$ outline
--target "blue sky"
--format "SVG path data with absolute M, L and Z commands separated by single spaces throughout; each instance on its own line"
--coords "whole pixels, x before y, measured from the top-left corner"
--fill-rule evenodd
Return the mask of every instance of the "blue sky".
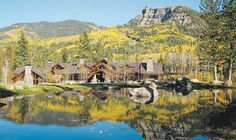
M 68 19 L 73 19 L 83 21 L 88 21 L 96 23 L 96 24 L 105 26 L 116 25 L 127 23 L 130 19 L 134 18 L 137 14 L 141 13 L 142 9 L 146 6 L 150 6 L 157 7 L 163 6 L 182 5 L 190 7 L 196 10 L 200 10 L 199 9 L 200 0 L 0 0 L 0 27 L 3 27 L 11 25 L 15 23 L 45 21 L 60 21 Z

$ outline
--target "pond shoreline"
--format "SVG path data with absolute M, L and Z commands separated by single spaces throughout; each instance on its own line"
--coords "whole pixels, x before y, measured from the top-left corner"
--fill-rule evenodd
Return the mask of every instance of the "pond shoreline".
M 47 84 L 37 85 L 30 87 L 26 86 L 22 86 L 22 88 L 16 88 L 18 87 L 14 85 L 12 89 L 8 89 L 7 85 L 0 85 L 0 98 L 2 98 L 17 95 L 21 95 L 42 94 L 59 94 L 66 91 L 70 91 L 87 92 L 91 90 L 108 90 L 112 89 L 114 90 L 118 90 L 122 88 L 131 88 L 148 87 L 149 85 L 145 83 L 142 82 L 133 84 L 121 83 L 110 83 L 90 84 L 75 84 L 71 85 L 61 84 Z M 192 85 L 191 90 L 184 86 L 178 87 L 174 84 L 165 82 L 155 82 L 156 86 L 157 84 L 157 89 L 161 89 L 180 90 L 187 90 L 189 93 L 193 90 L 215 89 L 236 89 L 236 87 L 232 86 L 220 85 L 216 85 L 209 83 L 200 82 L 196 83 L 192 82 Z

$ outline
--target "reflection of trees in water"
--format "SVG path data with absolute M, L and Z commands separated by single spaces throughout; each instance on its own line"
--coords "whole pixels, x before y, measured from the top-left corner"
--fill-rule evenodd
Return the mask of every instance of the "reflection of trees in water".
M 216 133 L 213 128 L 209 127 L 208 122 L 207 124 L 210 115 L 214 112 L 219 112 L 223 108 L 225 107 L 221 104 L 228 102 L 226 101 L 230 101 L 229 96 L 227 93 L 220 92 L 218 97 L 217 98 L 217 102 L 216 104 L 214 99 L 215 99 L 214 95 L 210 92 L 201 91 L 196 97 L 198 96 L 201 98 L 196 98 L 192 96 L 191 98 L 198 101 L 197 108 L 187 113 L 180 115 L 175 119 L 171 119 L 171 116 L 169 119 L 168 123 L 156 121 L 153 118 L 154 122 L 147 120 L 140 119 L 135 122 L 130 122 L 131 126 L 136 128 L 143 136 L 143 138 L 147 140 L 156 139 L 191 139 L 192 136 L 200 134 L 206 134 L 212 137 L 212 138 L 216 138 L 218 136 L 211 135 L 212 132 Z M 229 135 L 228 132 L 230 130 L 232 133 L 232 129 L 227 130 L 228 129 L 224 130 L 221 130 L 218 137 L 231 139 L 235 137 L 236 136 L 236 132 L 234 129 L 234 134 Z M 173 110 L 173 108 L 169 106 L 167 107 L 172 111 L 178 108 L 178 107 Z M 184 112 L 182 107 L 179 111 L 179 113 Z M 223 116 L 218 116 L 217 119 L 221 118 Z M 169 114 L 173 115 L 175 114 L 173 112 Z M 225 122 L 222 120 L 218 120 L 218 122 L 222 121 Z M 222 114 L 224 114 L 224 115 L 228 112 Z M 232 112 L 231 115 L 233 115 Z
M 27 98 L 23 98 L 19 103 L 19 112 L 21 115 L 21 119 L 23 123 L 24 121 L 25 116 L 28 111 L 28 100 L 25 99 Z
M 21 99 L 17 101 L 16 100 L 14 104 L 10 104 L 8 110 L 11 113 L 7 116 L 11 119 L 19 123 L 23 123 L 25 119 L 25 117 L 28 111 L 29 111 L 28 107 L 29 108 L 28 100 L 25 98 L 23 98 Z
M 25 123 L 32 123 L 44 125 L 52 124 L 56 124 L 68 126 L 80 126 L 91 123 L 92 122 L 89 122 L 87 118 L 88 116 L 88 114 L 77 114 L 61 112 L 57 112 L 46 110 L 42 110 L 38 112 L 38 114 L 32 117 L 33 116 L 26 116 L 25 121 Z
M 101 120 L 105 120 L 115 122 L 126 122 L 132 127 L 136 128 L 138 132 L 142 133 L 144 139 L 157 139 L 166 138 L 166 139 L 186 137 L 194 135 L 192 132 L 201 132 L 200 129 L 204 128 L 206 119 L 210 112 L 211 111 L 218 111 L 222 109 L 223 105 L 229 103 L 229 97 L 234 98 L 235 95 L 231 92 L 230 97 L 225 91 L 219 91 L 217 94 L 216 101 L 214 94 L 210 91 L 197 91 L 185 96 L 174 93 L 168 93 L 165 91 L 160 91 L 160 96 L 158 97 L 158 101 L 151 105 L 142 104 L 133 102 L 128 98 L 127 94 L 119 94 L 109 95 L 106 103 L 98 101 L 99 99 L 92 95 L 86 95 L 82 102 L 79 97 L 69 97 L 53 96 L 51 99 L 44 95 L 15 100 L 10 103 L 8 110 L 9 114 L 8 118 L 17 122 L 24 123 L 51 124 L 58 124 L 70 126 L 79 126 L 92 123 Z

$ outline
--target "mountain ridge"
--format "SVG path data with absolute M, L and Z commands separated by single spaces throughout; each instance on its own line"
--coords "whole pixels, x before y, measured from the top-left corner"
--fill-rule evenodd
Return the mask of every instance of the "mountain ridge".
M 11 25 L 7 27 L 0 28 L 0 32 L 2 33 L 0 36 L 0 38 L 5 38 L 9 36 L 9 34 L 15 34 L 10 32 L 16 30 L 22 31 L 23 30 L 27 35 L 31 36 L 36 35 L 36 37 L 41 39 L 55 37 L 59 37 L 75 35 L 85 31 L 100 30 L 101 28 L 101 26 L 97 26 L 97 25 L 91 22 L 87 22 L 75 20 L 68 19 L 70 20 L 66 20 L 54 22 L 43 21 L 28 23 L 18 23 Z
M 122 27 L 134 28 L 141 27 L 146 27 L 153 26 L 154 29 L 160 23 L 168 23 L 177 25 L 181 32 L 183 32 L 193 36 L 198 35 L 204 22 L 200 17 L 200 13 L 192 9 L 185 6 L 170 6 L 154 7 L 146 6 L 142 11 L 142 12 L 132 19 L 126 24 L 114 26 L 117 28 Z M 108 27 L 97 26 L 95 23 L 69 19 L 69 20 L 58 21 L 54 22 L 42 21 L 30 23 L 17 23 L 7 27 L 0 28 L 0 40 L 9 38 L 12 39 L 16 39 L 21 31 L 24 31 L 26 35 L 38 39 L 43 39 L 59 37 L 64 37 L 76 35 L 80 34 L 82 32 L 91 32 L 101 30 Z

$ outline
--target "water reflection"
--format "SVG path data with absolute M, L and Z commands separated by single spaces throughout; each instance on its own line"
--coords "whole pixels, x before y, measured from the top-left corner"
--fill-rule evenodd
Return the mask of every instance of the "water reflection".
M 117 91 L 93 91 L 87 94 L 76 94 L 76 96 L 54 95 L 38 95 L 21 98 L 16 98 L 9 100 L 4 108 L 7 113 L 5 114 L 4 118 L 20 124 L 60 125 L 68 127 L 74 127 L 79 128 L 86 126 L 91 128 L 93 125 L 103 121 L 110 122 L 115 126 L 120 123 L 124 123 L 130 126 L 127 130 L 135 129 L 137 133 L 134 135 L 130 131 L 126 131 L 127 135 L 132 135 L 132 139 L 139 138 L 140 133 L 145 140 L 162 139 L 190 139 L 198 135 L 204 134 L 212 138 L 218 137 L 221 138 L 231 138 L 236 136 L 234 128 L 229 128 L 233 133 L 228 134 L 214 135 L 216 132 L 210 129 L 212 128 L 206 123 L 211 121 L 212 112 L 222 112 L 226 107 L 236 96 L 235 91 L 230 90 L 222 91 L 224 90 L 213 91 L 209 90 L 193 91 L 189 94 L 185 96 L 175 92 L 163 90 L 158 90 L 158 97 L 153 100 L 152 104 L 145 104 L 150 99 L 138 99 L 130 96 L 129 93 L 131 89 L 124 89 Z M 88 134 L 93 136 L 93 133 Z M 44 126 L 39 126 L 43 128 Z
M 123 123 L 113 123 L 104 121 L 95 123 L 90 125 L 79 127 L 67 127 L 56 125 L 48 125 L 44 126 L 32 124 L 26 124 L 20 125 L 4 120 L 0 120 L 1 125 L 0 126 L 1 131 L 0 135 L 0 139 L 3 140 L 58 140 L 96 140 L 94 139 L 111 140 L 109 139 L 115 140 L 130 139 L 141 140 L 142 136 L 136 133 L 135 129 L 129 127 L 127 124 Z

